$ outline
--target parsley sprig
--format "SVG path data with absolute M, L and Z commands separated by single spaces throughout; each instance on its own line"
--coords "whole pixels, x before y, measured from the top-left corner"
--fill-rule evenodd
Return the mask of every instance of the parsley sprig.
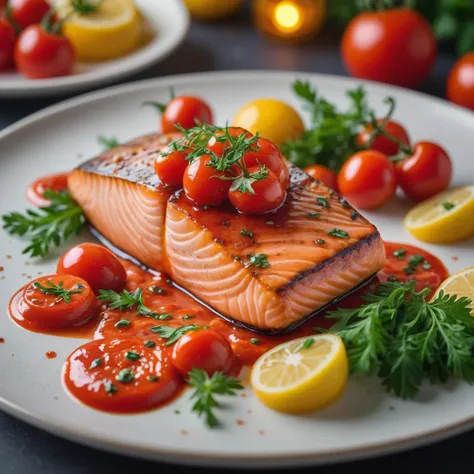
M 38 282 L 33 283 L 33 286 L 44 294 L 47 295 L 52 295 L 57 297 L 59 301 L 63 300 L 66 304 L 71 302 L 71 295 L 78 294 L 82 293 L 84 287 L 80 284 L 74 285 L 74 287 L 70 289 L 66 289 L 63 282 L 61 280 L 57 286 L 49 280 L 47 280 L 44 285 Z
M 236 396 L 236 390 L 244 389 L 239 380 L 227 376 L 219 372 L 214 373 L 212 377 L 209 377 L 205 370 L 199 369 L 194 369 L 188 373 L 187 383 L 196 388 L 190 399 L 195 401 L 192 410 L 200 417 L 204 415 L 206 424 L 210 427 L 214 427 L 219 423 L 214 413 L 214 409 L 219 407 L 220 405 L 216 399 L 216 395 Z
M 56 192 L 48 189 L 44 194 L 45 199 L 50 200 L 50 205 L 36 209 L 27 209 L 24 215 L 16 211 L 2 216 L 3 223 L 3 227 L 10 235 L 27 236 L 30 240 L 30 244 L 23 250 L 23 254 L 29 254 L 30 257 L 44 257 L 49 253 L 51 246 L 59 246 L 66 240 L 73 235 L 79 235 L 85 225 L 86 220 L 83 212 L 80 206 L 74 201 L 69 193 L 64 191 Z
M 158 334 L 163 338 L 167 340 L 165 345 L 171 345 L 173 344 L 186 333 L 190 331 L 194 331 L 207 327 L 194 324 L 190 325 L 186 325 L 179 327 L 172 327 L 164 325 L 157 326 L 150 328 L 150 332 L 151 331 Z
M 138 287 L 133 293 L 125 290 L 119 293 L 113 290 L 99 290 L 100 296 L 97 298 L 108 305 L 111 310 L 118 309 L 122 311 L 130 308 L 137 307 L 137 314 L 141 316 L 150 317 L 154 319 L 169 319 L 170 314 L 166 313 L 160 314 L 149 309 L 144 303 L 142 290 Z
M 387 390 L 402 398 L 412 398 L 417 394 L 424 379 L 428 379 L 433 383 L 445 383 L 449 377 L 458 377 L 470 383 L 474 383 L 474 359 L 472 349 L 474 345 L 474 319 L 470 313 L 471 300 L 465 297 L 459 298 L 455 295 L 446 295 L 441 291 L 436 299 L 431 302 L 425 301 L 430 289 L 415 292 L 415 282 L 404 283 L 383 283 L 375 294 L 365 295 L 366 304 L 357 309 L 339 309 L 329 314 L 329 318 L 337 320 L 331 331 L 341 336 L 347 348 L 351 372 L 366 375 L 375 374 L 380 377 Z

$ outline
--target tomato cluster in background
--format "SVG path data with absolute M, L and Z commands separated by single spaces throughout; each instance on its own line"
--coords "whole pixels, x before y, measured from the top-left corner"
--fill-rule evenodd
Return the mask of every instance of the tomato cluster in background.
M 56 16 L 50 4 L 45 0 L 4 0 L 0 6 L 0 72 L 15 67 L 22 74 L 28 78 L 33 79 L 56 77 L 71 74 L 75 61 L 75 51 L 72 44 L 61 32 L 61 22 Z

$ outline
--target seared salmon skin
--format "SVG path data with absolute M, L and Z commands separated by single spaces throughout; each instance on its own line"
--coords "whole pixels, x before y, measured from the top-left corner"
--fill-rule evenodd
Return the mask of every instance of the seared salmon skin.
M 289 163 L 291 181 L 286 202 L 278 211 L 260 216 L 247 216 L 240 214 L 230 204 L 202 209 L 189 201 L 182 191 L 174 194 L 160 183 L 154 172 L 153 163 L 157 150 L 169 141 L 169 137 L 150 136 L 108 152 L 82 165 L 72 173 L 69 182 L 70 192 L 83 208 L 87 217 L 96 230 L 115 246 L 152 269 L 164 269 L 176 283 L 226 319 L 250 328 L 276 333 L 291 329 L 311 315 L 315 314 L 367 282 L 384 266 L 386 253 L 378 230 L 336 193 Z

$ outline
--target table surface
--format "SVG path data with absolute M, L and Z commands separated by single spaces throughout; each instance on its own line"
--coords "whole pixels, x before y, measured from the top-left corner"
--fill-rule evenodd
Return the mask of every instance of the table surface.
M 270 69 L 305 71 L 346 75 L 339 55 L 338 38 L 334 31 L 326 31 L 310 44 L 300 45 L 287 45 L 269 42 L 261 37 L 252 29 L 248 16 L 248 11 L 244 10 L 241 15 L 227 22 L 209 25 L 193 24 L 187 38 L 178 50 L 163 62 L 129 79 L 129 81 L 175 74 L 219 70 Z M 28 425 L 0 412 L 0 474 L 7 474 L 42 474 L 123 473 L 132 471 L 145 473 L 157 468 L 156 464 L 126 458 L 90 449 L 56 437 Z M 357 467 L 364 469 L 375 469 L 387 473 L 404 470 L 422 464 L 426 470 L 434 473 L 468 469 L 473 459 L 474 431 L 431 446 L 399 454 L 355 463 L 321 467 L 317 471 L 323 473 L 339 473 Z M 0 100 L 0 130 L 29 114 L 67 97 L 20 100 Z M 455 59 L 451 51 L 442 51 L 433 73 L 420 90 L 431 95 L 443 97 L 446 76 Z M 198 474 L 201 469 L 161 465 L 160 469 L 173 469 L 174 473 L 194 472 Z

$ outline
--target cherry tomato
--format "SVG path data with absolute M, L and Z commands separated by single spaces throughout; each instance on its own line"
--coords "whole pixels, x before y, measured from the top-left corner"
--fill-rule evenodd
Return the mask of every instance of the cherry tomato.
M 4 18 L 0 18 L 0 71 L 4 70 L 13 65 L 14 50 L 16 38 L 16 33 L 14 27 Z
M 305 168 L 305 172 L 312 177 L 317 180 L 321 182 L 333 190 L 338 191 L 337 180 L 337 174 L 329 168 L 323 165 L 315 164 Z
M 407 196 L 414 201 L 422 201 L 448 188 L 452 177 L 452 164 L 448 155 L 444 149 L 435 143 L 427 142 L 420 142 L 415 145 L 413 155 L 398 163 L 397 166 L 397 179 L 399 184 Z
M 72 72 L 75 60 L 75 51 L 70 41 L 65 37 L 47 32 L 39 25 L 31 25 L 22 32 L 16 44 L 15 51 L 15 62 L 18 70 L 27 77 L 32 79 L 36 79 L 56 77 L 68 75 Z
M 123 339 L 114 338 L 97 340 L 89 342 L 76 349 L 68 358 L 64 367 L 64 382 L 70 393 L 84 403 L 95 408 L 109 412 L 122 413 L 140 412 L 161 406 L 178 393 L 183 384 L 167 353 L 167 348 L 157 345 L 153 348 L 145 347 L 143 339 L 136 337 L 130 337 Z
M 21 314 L 25 320 L 45 328 L 60 328 L 80 325 L 84 323 L 92 317 L 97 307 L 97 301 L 91 288 L 87 282 L 81 278 L 70 275 L 52 275 L 48 276 L 44 276 L 33 281 L 24 288 L 21 307 Z M 50 294 L 41 290 L 37 285 L 42 285 L 43 288 L 50 289 L 52 286 L 61 287 L 72 292 L 62 297 L 57 294 Z
M 347 160 L 340 171 L 338 177 L 338 181 L 339 191 L 355 206 L 362 209 L 374 209 L 381 206 L 392 198 L 395 192 L 397 186 L 395 165 L 388 159 L 386 155 L 374 150 L 365 150 L 357 153 Z
M 154 164 L 156 173 L 159 178 L 164 184 L 177 188 L 181 188 L 183 184 L 183 179 L 184 173 L 189 163 L 186 159 L 188 152 L 184 151 L 173 151 L 169 148 L 162 151 L 164 152 L 158 154 Z
M 280 178 L 283 188 L 286 189 L 289 184 L 289 175 L 286 164 L 278 147 L 269 140 L 260 137 L 252 148 L 257 150 L 245 153 L 243 158 L 245 163 L 248 168 L 250 167 L 262 165 L 272 171 L 276 176 Z M 286 168 L 286 173 L 284 169 L 284 168 Z
M 185 378 L 192 369 L 196 368 L 205 370 L 211 376 L 216 372 L 226 373 L 231 367 L 233 359 L 233 353 L 230 345 L 224 337 L 211 329 L 204 329 L 196 331 L 190 331 L 180 338 L 174 347 L 172 355 L 172 362 L 176 368 Z
M 244 193 L 238 190 L 233 191 L 229 191 L 229 198 L 233 206 L 241 213 L 251 215 L 260 215 L 278 209 L 282 204 L 286 197 L 286 192 L 278 177 L 270 170 L 268 170 L 268 176 L 264 179 L 253 182 L 252 186 L 254 194 L 247 192 Z M 248 167 L 249 174 L 260 172 L 260 166 Z
M 166 106 L 155 102 L 146 102 L 146 104 L 155 106 L 161 113 L 161 128 L 163 133 L 171 133 L 177 131 L 176 125 L 180 125 L 183 129 L 189 129 L 195 126 L 197 122 L 209 124 L 213 124 L 213 115 L 210 106 L 200 98 L 191 96 L 179 96 L 172 99 Z
M 76 246 L 71 249 L 62 256 L 57 267 L 57 273 L 77 276 L 86 280 L 96 294 L 98 293 L 99 289 L 111 289 L 118 292 L 122 291 L 125 285 L 126 279 L 126 273 L 124 267 L 115 255 L 111 251 L 100 245 L 92 243 L 84 243 Z
M 45 0 L 9 0 L 8 4 L 13 18 L 23 30 L 24 29 L 31 25 L 40 23 L 43 18 L 51 9 L 51 5 Z
M 396 142 L 380 134 L 372 142 L 370 148 L 389 156 L 396 155 L 400 150 L 400 145 Z M 410 139 L 408 134 L 403 126 L 397 122 L 393 121 L 388 121 L 384 128 L 385 131 L 399 141 L 406 145 L 410 146 Z M 367 147 L 373 132 L 373 126 L 369 125 L 357 135 L 357 144 L 363 148 Z M 384 120 L 378 120 L 380 125 Z
M 474 51 L 471 51 L 463 56 L 453 67 L 449 75 L 447 85 L 447 96 L 449 100 L 455 103 L 468 108 L 474 110 Z
M 26 192 L 26 197 L 34 206 L 47 206 L 51 202 L 43 197 L 46 190 L 51 190 L 56 192 L 63 191 L 67 191 L 67 184 L 69 173 L 65 172 L 66 173 L 59 173 L 41 177 L 34 181 L 28 188 Z
M 230 146 L 228 140 L 222 141 L 216 138 L 225 134 L 218 131 L 214 136 L 210 138 L 206 147 L 215 154 L 221 157 Z M 228 135 L 234 138 L 238 138 L 245 133 L 245 138 L 249 139 L 253 137 L 253 135 L 245 129 L 238 127 L 229 127 L 227 130 Z
M 432 70 L 436 58 L 437 48 L 436 39 L 428 22 L 417 12 L 408 8 L 400 8 L 374 12 L 367 12 L 357 15 L 349 24 L 343 36 L 341 47 L 341 51 L 345 67 L 351 75 L 360 78 L 373 80 L 406 87 L 416 87 L 422 83 Z
M 205 154 L 194 161 L 194 162 L 188 165 L 184 174 L 183 183 L 183 187 L 187 197 L 197 204 L 202 206 L 207 205 L 217 205 L 222 203 L 227 199 L 229 189 L 231 185 L 231 180 L 220 179 L 219 177 L 225 177 L 229 175 L 223 172 L 218 172 L 215 168 L 208 166 L 211 158 Z

